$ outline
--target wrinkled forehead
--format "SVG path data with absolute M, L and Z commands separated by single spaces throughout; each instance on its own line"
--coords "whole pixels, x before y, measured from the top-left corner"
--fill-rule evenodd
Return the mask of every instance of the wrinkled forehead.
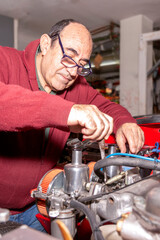
M 90 33 L 87 29 L 86 27 L 81 24 L 77 23 L 71 23 L 63 29 L 60 34 L 62 41 L 65 46 L 72 45 L 72 47 L 78 47 L 82 49 L 84 48 L 85 49 L 90 52 L 92 51 L 92 38 Z

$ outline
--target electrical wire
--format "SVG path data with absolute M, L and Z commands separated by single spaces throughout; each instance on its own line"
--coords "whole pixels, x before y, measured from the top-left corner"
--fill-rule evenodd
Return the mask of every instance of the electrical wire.
M 132 154 L 126 153 L 114 153 L 112 154 L 111 154 L 105 157 L 105 158 L 109 158 L 113 156 L 127 156 L 131 157 L 138 158 L 150 161 L 155 161 L 153 162 L 157 161 L 155 162 L 160 162 L 160 160 L 152 158 L 146 157 L 139 155 Z

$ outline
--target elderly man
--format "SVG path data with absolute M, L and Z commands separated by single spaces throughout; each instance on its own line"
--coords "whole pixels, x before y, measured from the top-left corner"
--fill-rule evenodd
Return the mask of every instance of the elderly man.
M 23 223 L 40 230 L 43 231 L 42 227 L 36 220 L 35 216 L 37 210 L 32 198 L 30 196 L 30 190 L 36 187 L 44 174 L 49 170 L 55 166 L 60 157 L 62 151 L 69 136 L 70 132 L 81 133 L 85 139 L 98 140 L 108 137 L 113 131 L 116 136 L 116 140 L 121 152 L 125 152 L 126 148 L 125 144 L 128 142 L 131 154 L 139 151 L 144 143 L 144 136 L 142 131 L 128 111 L 121 106 L 107 100 L 95 90 L 89 86 L 84 77 L 91 73 L 90 57 L 92 50 L 92 39 L 90 34 L 86 27 L 80 23 L 71 19 L 67 19 L 59 22 L 53 26 L 49 34 L 43 34 L 40 39 L 32 42 L 28 45 L 24 51 L 19 51 L 6 47 L 0 47 L 0 109 L 1 113 L 0 130 L 0 183 L 0 207 L 9 208 L 12 214 L 11 219 Z

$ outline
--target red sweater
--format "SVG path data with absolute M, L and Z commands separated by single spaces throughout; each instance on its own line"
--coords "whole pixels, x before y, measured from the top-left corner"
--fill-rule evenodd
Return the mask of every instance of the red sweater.
M 108 114 L 114 118 L 114 133 L 124 122 L 136 122 L 127 111 L 121 106 L 106 99 L 90 86 L 83 77 L 79 77 L 74 84 L 69 89 L 59 93 L 55 96 L 39 91 L 36 77 L 35 66 L 35 54 L 40 40 L 36 40 L 28 45 L 24 51 L 18 51 L 14 49 L 6 47 L 0 47 L 0 113 L 1 117 L 0 124 L 0 207 L 7 208 L 17 212 L 21 211 L 34 201 L 30 196 L 30 190 L 36 187 L 44 174 L 49 170 L 54 167 L 60 156 L 69 135 L 69 130 L 67 126 L 67 121 L 70 110 L 74 103 L 89 104 L 94 104 L 102 111 Z M 51 127 L 47 145 L 44 152 L 45 135 L 43 130 L 47 127 Z

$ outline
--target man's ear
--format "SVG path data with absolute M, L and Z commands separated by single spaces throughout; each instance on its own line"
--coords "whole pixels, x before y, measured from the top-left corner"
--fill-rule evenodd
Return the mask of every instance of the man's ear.
M 51 45 L 51 39 L 47 34 L 43 34 L 40 39 L 40 46 L 42 55 L 45 55 L 49 49 Z

